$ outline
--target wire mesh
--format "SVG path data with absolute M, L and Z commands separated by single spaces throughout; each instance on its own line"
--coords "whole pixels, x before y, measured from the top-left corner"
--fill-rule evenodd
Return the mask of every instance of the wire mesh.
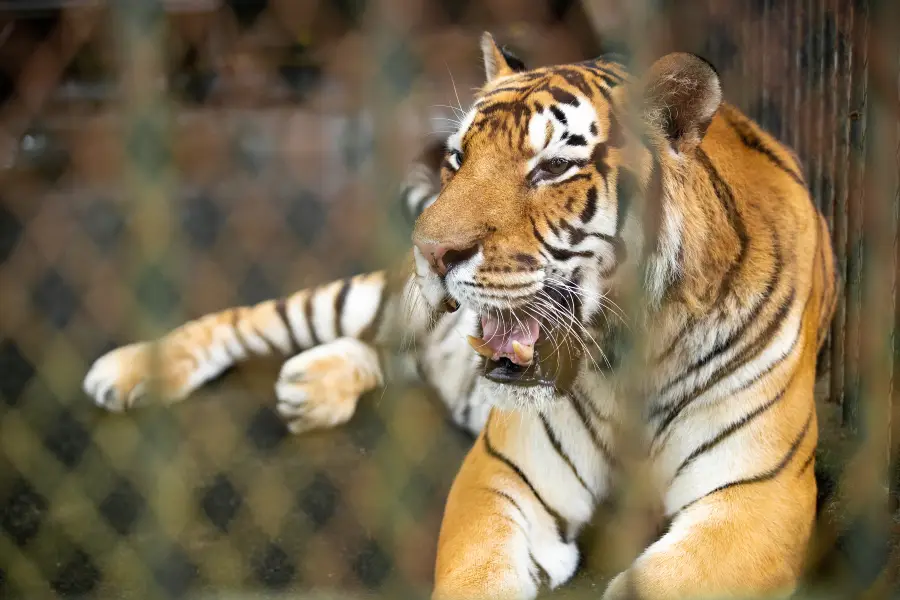
M 125 0 L 113 1 L 0 1 L 0 435 L 0 595 L 7 597 L 259 597 L 292 593 L 304 597 L 427 597 L 444 499 L 470 439 L 452 426 L 427 390 L 391 386 L 364 399 L 350 424 L 334 430 L 292 438 L 272 408 L 276 364 L 261 362 L 238 370 L 174 407 L 151 406 L 122 417 L 102 414 L 79 390 L 91 361 L 117 345 L 155 337 L 184 320 L 233 305 L 246 305 L 387 264 L 407 248 L 409 231 L 396 198 L 397 183 L 424 143 L 440 133 L 457 100 L 466 105 L 483 77 L 476 37 L 486 28 L 534 65 L 582 60 L 609 51 L 631 51 L 638 65 L 672 50 L 698 52 L 718 67 L 727 98 L 798 152 L 815 201 L 828 221 L 844 285 L 819 377 L 818 526 L 809 561 L 808 590 L 823 597 L 889 597 L 898 575 L 900 402 L 894 384 L 900 148 L 900 20 L 895 3 L 872 0 L 706 1 L 343 0 L 334 2 L 277 0 Z M 595 598 L 620 555 L 600 542 L 611 528 L 598 523 L 586 536 L 584 569 L 558 596 Z M 622 545 L 642 516 L 617 517 Z

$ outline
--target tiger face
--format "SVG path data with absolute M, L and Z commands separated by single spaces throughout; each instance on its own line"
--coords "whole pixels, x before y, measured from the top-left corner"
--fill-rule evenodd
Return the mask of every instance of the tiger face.
M 483 44 L 488 81 L 455 133 L 449 137 L 442 167 L 442 188 L 437 200 L 420 215 L 413 234 L 418 281 L 424 295 L 433 304 L 447 302 L 468 308 L 481 316 L 481 336 L 469 340 L 485 361 L 484 376 L 497 384 L 524 386 L 556 386 L 574 357 L 597 344 L 596 319 L 611 306 L 646 238 L 632 207 L 640 190 L 647 188 L 652 172 L 652 155 L 622 123 L 614 105 L 630 81 L 622 64 L 600 61 L 530 70 L 498 47 L 486 33 Z

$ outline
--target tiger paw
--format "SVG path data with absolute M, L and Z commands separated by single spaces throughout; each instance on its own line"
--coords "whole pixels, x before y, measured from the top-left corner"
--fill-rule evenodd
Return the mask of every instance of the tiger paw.
M 354 339 L 344 338 L 306 351 L 288 360 L 283 366 L 276 385 L 277 409 L 292 433 L 299 434 L 313 429 L 330 428 L 344 423 L 350 419 L 355 411 L 359 397 L 382 383 L 382 376 L 376 352 L 369 345 Z
M 97 405 L 112 412 L 121 412 L 139 405 L 146 400 L 154 364 L 153 347 L 152 343 L 137 343 L 114 349 L 96 360 L 88 372 L 83 383 L 83 389 L 91 397 Z M 196 385 L 191 385 L 192 376 L 196 370 L 196 362 L 193 357 L 186 353 L 163 352 L 158 356 L 162 377 L 158 379 L 162 396 L 170 400 L 179 400 L 189 394 Z

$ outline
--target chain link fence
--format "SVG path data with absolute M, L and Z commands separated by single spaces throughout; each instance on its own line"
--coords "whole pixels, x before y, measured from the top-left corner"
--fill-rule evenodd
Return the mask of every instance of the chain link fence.
M 397 201 L 397 185 L 415 154 L 442 129 L 458 98 L 464 105 L 484 77 L 476 39 L 487 28 L 533 65 L 582 60 L 605 52 L 636 50 L 652 58 L 674 49 L 700 53 L 719 68 L 726 97 L 799 153 L 816 202 L 828 219 L 845 285 L 819 378 L 819 525 L 810 555 L 809 590 L 824 597 L 885 597 L 897 591 L 900 477 L 900 402 L 894 388 L 900 96 L 900 19 L 892 2 L 871 0 L 702 0 L 687 2 L 596 0 L 117 0 L 0 0 L 0 541 L 0 596 L 11 598 L 89 597 L 93 598 L 428 597 L 443 501 L 471 438 L 454 428 L 427 390 L 392 385 L 363 399 L 350 424 L 334 430 L 292 438 L 273 410 L 277 363 L 258 362 L 229 374 L 175 407 L 149 407 L 121 417 L 100 412 L 79 389 L 91 361 L 117 345 L 154 337 L 188 318 L 382 267 L 407 248 L 409 228 Z M 606 578 L 593 542 L 599 535 L 587 535 L 585 568 L 559 596 L 597 597 Z

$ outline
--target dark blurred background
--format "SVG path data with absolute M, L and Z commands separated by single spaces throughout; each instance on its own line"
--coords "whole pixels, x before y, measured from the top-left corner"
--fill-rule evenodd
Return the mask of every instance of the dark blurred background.
M 398 207 L 397 187 L 407 165 L 428 140 L 449 130 L 454 105 L 465 106 L 484 77 L 477 37 L 486 28 L 534 67 L 622 51 L 640 65 L 672 50 L 697 52 L 719 68 L 726 97 L 799 153 L 815 200 L 828 219 L 845 286 L 819 378 L 819 528 L 810 556 L 809 592 L 830 598 L 883 598 L 896 591 L 898 517 L 900 406 L 894 386 L 900 146 L 900 19 L 895 1 L 859 0 L 584 0 L 118 0 L 0 0 L 0 597 L 174 598 L 427 596 L 444 497 L 470 439 L 452 427 L 426 390 L 393 385 L 364 399 L 350 425 L 293 439 L 273 412 L 276 362 L 240 369 L 174 408 L 151 407 L 125 416 L 104 415 L 79 389 L 90 362 L 117 345 L 154 336 L 186 319 L 385 265 L 406 248 L 409 226 Z M 586 569 L 561 596 L 596 597 L 602 591 L 604 559 L 591 543 L 599 534 L 586 536 Z

